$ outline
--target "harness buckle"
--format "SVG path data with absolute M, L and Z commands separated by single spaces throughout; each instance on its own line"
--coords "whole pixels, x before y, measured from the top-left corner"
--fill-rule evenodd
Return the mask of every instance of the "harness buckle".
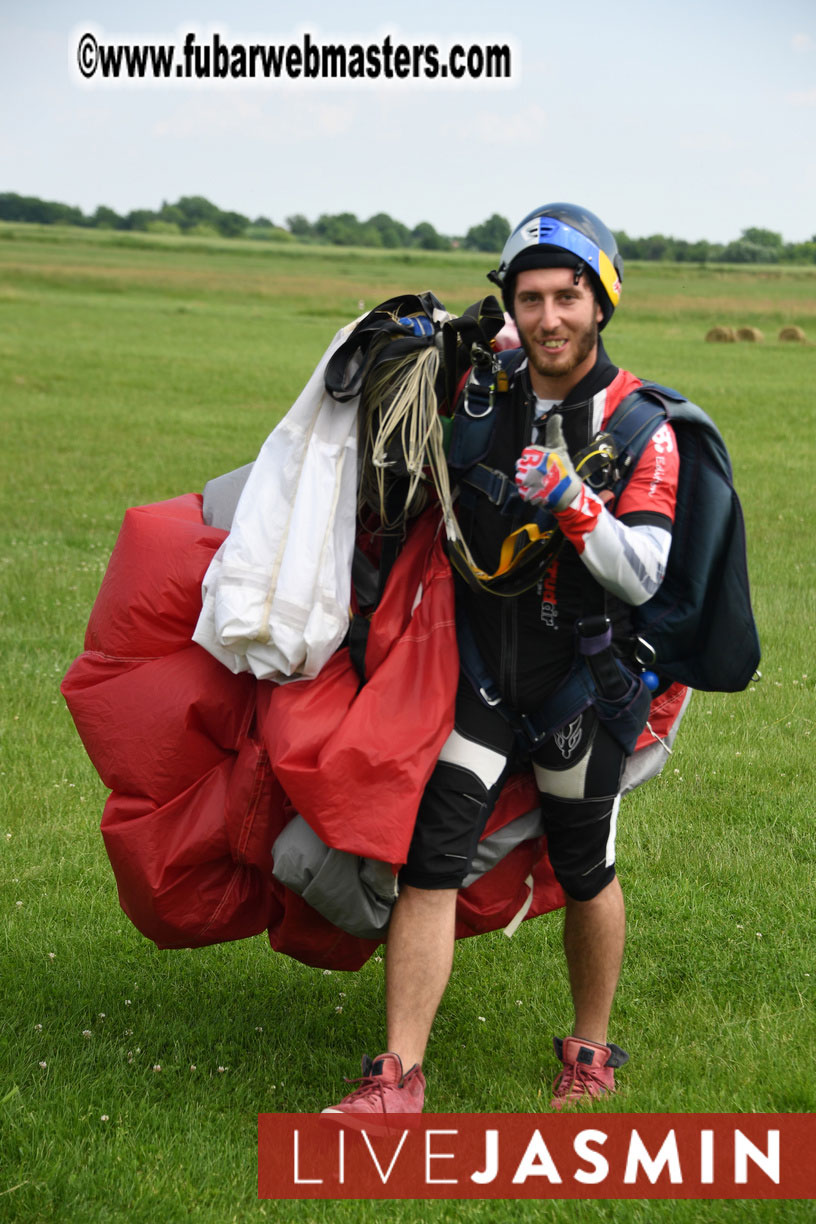
M 486 417 L 493 411 L 497 387 L 497 374 L 502 368 L 491 351 L 476 341 L 471 347 L 472 372 L 465 386 L 463 398 L 463 412 L 472 419 L 480 419 Z M 487 404 L 482 411 L 476 411 L 471 408 L 471 398 Z M 477 394 L 472 397 L 471 392 L 476 390 Z
M 645 639 L 638 635 L 635 640 L 636 643 L 634 653 L 635 660 L 641 667 L 650 668 L 656 663 L 657 657 L 655 648 Z
M 489 415 L 493 410 L 495 399 L 496 385 L 494 379 L 486 390 L 486 396 L 484 395 L 485 387 L 471 377 L 465 387 L 462 406 L 464 413 L 472 419 L 480 419 Z M 486 398 L 486 406 L 481 412 L 471 409 L 471 390 L 472 380 L 479 393 L 477 398 L 483 402 Z

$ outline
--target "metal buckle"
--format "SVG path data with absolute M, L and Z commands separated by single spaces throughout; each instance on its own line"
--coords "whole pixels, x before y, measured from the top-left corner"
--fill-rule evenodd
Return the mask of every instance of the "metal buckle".
M 493 409 L 496 389 L 495 380 L 490 384 L 488 395 L 488 400 L 486 409 L 481 412 L 475 412 L 470 410 L 470 379 L 465 388 L 463 400 L 463 411 L 472 419 L 482 419 L 491 413 Z
M 637 635 L 634 656 L 636 661 L 643 667 L 649 668 L 653 666 L 656 662 L 657 657 L 655 648 L 645 639 Z M 641 650 L 647 652 L 647 657 L 641 657 Z

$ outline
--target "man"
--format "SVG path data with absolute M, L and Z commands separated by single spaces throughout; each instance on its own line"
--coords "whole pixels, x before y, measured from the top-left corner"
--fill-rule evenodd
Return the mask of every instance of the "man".
M 595 215 L 572 205 L 556 204 L 535 210 L 512 232 L 494 278 L 517 327 L 523 351 L 511 369 L 484 464 L 514 479 L 521 499 L 513 521 L 490 499 L 473 492 L 460 500 L 459 523 L 481 573 L 493 574 L 511 528 L 543 511 L 556 519 L 561 548 L 543 552 L 540 571 L 516 593 L 502 596 L 457 575 L 457 608 L 463 669 L 457 696 L 455 726 L 424 793 L 388 934 L 386 976 L 388 1052 L 364 1063 L 359 1087 L 325 1113 L 410 1112 L 422 1110 L 425 1084 L 421 1066 L 433 1021 L 452 967 L 456 900 L 493 803 L 517 756 L 517 716 L 540 713 L 563 690 L 580 650 L 588 658 L 599 687 L 594 698 L 543 741 L 528 745 L 538 787 L 551 864 L 566 896 L 564 947 L 574 1008 L 573 1032 L 554 1046 L 563 1066 L 551 1103 L 555 1109 L 614 1091 L 614 1071 L 629 1057 L 608 1039 L 608 1025 L 623 955 L 625 918 L 614 853 L 620 782 L 626 752 L 614 716 L 634 691 L 638 734 L 649 705 L 634 656 L 630 609 L 653 595 L 662 580 L 670 547 L 678 464 L 672 429 L 664 424 L 648 444 L 617 502 L 582 483 L 573 462 L 597 435 L 618 404 L 640 381 L 610 363 L 599 336 L 619 301 L 622 266 L 612 234 Z M 490 675 L 498 695 L 486 703 L 467 663 L 468 656 Z

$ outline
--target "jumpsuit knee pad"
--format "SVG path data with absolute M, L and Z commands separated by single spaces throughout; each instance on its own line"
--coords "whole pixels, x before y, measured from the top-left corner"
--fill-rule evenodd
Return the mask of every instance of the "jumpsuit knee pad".
M 400 882 L 424 889 L 459 888 L 468 873 L 484 826 L 492 806 L 489 800 L 490 792 L 472 775 L 454 765 L 440 762 L 436 767 L 423 795 L 406 862 L 400 873 Z
M 543 794 L 541 799 L 549 856 L 556 878 L 566 894 L 575 901 L 593 900 L 615 877 L 615 837 L 619 796 L 609 796 L 597 799 L 570 800 Z

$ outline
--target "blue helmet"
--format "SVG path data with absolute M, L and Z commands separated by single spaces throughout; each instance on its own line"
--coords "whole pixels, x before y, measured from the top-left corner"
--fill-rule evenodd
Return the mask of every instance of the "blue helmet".
M 505 308 L 512 316 L 516 276 L 520 271 L 540 267 L 574 267 L 578 278 L 585 269 L 589 273 L 602 311 L 601 329 L 606 326 L 620 300 L 623 265 L 614 236 L 599 218 L 587 209 L 567 203 L 554 203 L 537 208 L 526 216 L 510 235 L 504 247 L 498 270 L 491 272 L 488 277 L 501 288 Z

